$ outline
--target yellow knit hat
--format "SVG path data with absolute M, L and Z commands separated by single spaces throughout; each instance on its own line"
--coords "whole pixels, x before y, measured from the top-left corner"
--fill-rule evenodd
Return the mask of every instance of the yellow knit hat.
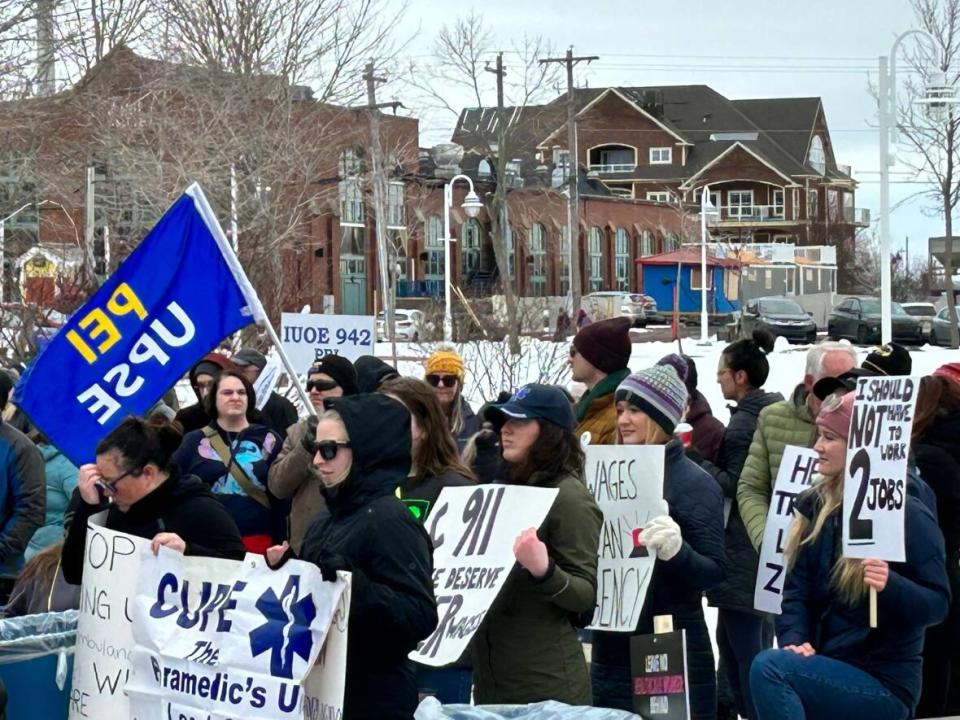
M 454 375 L 462 382 L 465 375 L 465 368 L 463 360 L 454 350 L 438 350 L 429 357 L 426 364 L 426 374 L 445 374 Z

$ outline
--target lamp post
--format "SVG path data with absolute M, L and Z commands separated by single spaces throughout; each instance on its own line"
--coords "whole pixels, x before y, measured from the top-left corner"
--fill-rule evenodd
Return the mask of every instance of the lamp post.
M 444 201 L 445 205 L 444 218 L 444 291 L 445 308 L 444 321 L 444 341 L 450 343 L 453 339 L 453 329 L 451 299 L 451 256 L 450 243 L 453 242 L 451 231 L 450 215 L 453 207 L 453 186 L 459 180 L 465 180 L 468 184 L 469 190 L 461 206 L 469 218 L 476 218 L 484 205 L 475 192 L 473 182 L 468 176 L 461 174 L 452 178 L 444 187 Z
M 937 46 L 933 37 L 925 30 L 915 29 L 901 33 L 894 41 L 889 56 L 889 71 L 887 56 L 879 56 L 878 110 L 879 122 L 880 183 L 880 216 L 879 223 L 880 245 L 881 317 L 881 340 L 884 345 L 892 340 L 892 320 L 891 316 L 892 292 L 890 253 L 890 210 L 889 173 L 895 159 L 890 152 L 890 142 L 897 142 L 896 62 L 900 44 L 910 35 L 918 35 L 926 38 L 934 52 Z M 952 86 L 948 84 L 943 73 L 935 73 L 938 82 L 928 82 L 924 97 L 917 103 L 927 105 L 931 114 L 939 114 L 958 102 Z
M 11 220 L 23 210 L 34 205 L 34 203 L 27 203 L 8 215 L 0 219 L 0 302 L 4 302 L 5 280 L 5 270 L 4 266 L 5 262 L 5 227 L 6 221 Z
M 709 185 L 705 185 L 702 190 L 701 197 L 701 316 L 701 338 L 699 344 L 704 345 L 709 344 L 708 327 L 707 260 L 707 215 L 716 215 L 718 211 L 711 203 L 709 197 Z M 679 292 L 676 300 L 679 302 Z

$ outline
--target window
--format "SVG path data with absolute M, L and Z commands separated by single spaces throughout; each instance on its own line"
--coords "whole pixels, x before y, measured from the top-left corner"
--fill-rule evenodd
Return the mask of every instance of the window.
M 342 178 L 355 177 L 363 173 L 363 166 L 361 152 L 356 148 L 350 147 L 345 149 L 341 152 L 339 164 L 339 176 Z
M 570 252 L 571 246 L 568 231 L 568 226 L 564 225 L 561 229 L 560 234 L 560 253 L 561 257 L 560 276 L 560 294 L 564 296 L 570 293 L 571 288 L 570 269 Z
M 493 174 L 491 165 L 488 159 L 483 158 L 479 161 L 478 170 L 478 177 L 482 179 L 489 179 Z
M 680 237 L 675 233 L 669 233 L 665 239 L 664 244 L 664 252 L 671 252 L 680 248 L 681 244 Z
M 829 189 L 827 192 L 827 216 L 831 222 L 839 222 L 842 220 L 840 206 L 840 198 L 837 190 Z
M 588 287 L 590 292 L 597 292 L 603 290 L 603 259 L 602 255 L 603 235 L 603 231 L 597 227 L 592 227 L 589 234 L 588 243 L 589 277 L 589 283 Z
M 547 281 L 546 248 L 546 236 L 544 226 L 538 223 L 531 227 L 529 239 L 530 250 L 532 257 L 529 292 L 532 297 L 545 297 Z
M 364 222 L 364 206 L 363 193 L 359 180 L 351 179 L 341 181 L 340 186 L 341 211 L 340 220 L 341 226 L 348 225 L 362 225 Z
M 652 232 L 648 230 L 644 230 L 641 237 L 641 257 L 646 257 L 654 254 L 653 241 L 653 236 Z
M 465 277 L 471 275 L 480 269 L 481 235 L 481 227 L 476 219 L 472 218 L 463 224 L 461 229 L 462 243 L 461 251 L 462 255 L 461 259 L 462 271 Z
M 426 251 L 427 255 L 426 272 L 426 278 L 432 280 L 442 280 L 444 275 L 444 249 L 443 224 L 440 216 L 429 216 L 426 225 Z
M 388 229 L 387 234 L 388 250 L 388 254 L 392 262 L 392 267 L 396 274 L 396 279 L 405 280 L 407 276 L 407 261 L 408 257 L 407 246 L 407 234 L 405 230 L 393 229 Z
M 773 271 L 769 269 L 765 271 L 765 290 L 771 290 L 773 286 Z
M 813 270 L 809 268 L 805 269 L 805 281 L 810 282 L 812 282 L 813 278 Z
M 615 238 L 615 263 L 616 289 L 622 291 L 629 291 L 630 287 L 630 275 L 629 271 L 630 261 L 630 238 L 626 230 L 622 228 L 617 228 Z
M 512 226 L 508 225 L 505 228 L 505 238 L 508 254 L 508 264 L 506 276 L 513 281 L 516 277 L 516 264 L 515 241 L 515 235 Z
M 361 226 L 343 226 L 341 230 L 341 257 L 346 256 L 364 256 L 365 252 L 365 229 Z
M 773 190 L 772 206 L 771 213 L 773 217 L 779 218 L 783 218 L 785 213 L 784 192 L 781 188 Z
M 405 228 L 404 183 L 391 182 L 388 186 L 388 227 L 397 228 Z
M 567 181 L 569 175 L 570 155 L 568 150 L 556 148 L 553 151 L 553 162 L 554 168 L 552 172 L 551 183 L 553 187 L 557 187 L 563 184 Z
M 658 191 L 654 192 L 646 192 L 646 200 L 651 201 L 667 203 L 670 201 L 670 195 L 669 191 Z
M 728 215 L 732 218 L 747 218 L 754 216 L 753 197 L 753 190 L 732 190 L 728 192 Z
M 658 164 L 672 164 L 672 147 L 660 147 L 658 148 L 650 148 L 649 153 L 649 162 L 651 165 Z
M 795 269 L 791 268 L 788 268 L 785 270 L 786 274 L 786 293 L 792 295 L 796 294 L 795 285 Z
M 709 191 L 709 203 L 715 208 L 719 210 L 721 207 L 721 195 L 720 191 Z M 695 194 L 695 201 L 698 209 L 698 211 L 702 203 L 702 197 L 703 189 L 698 189 Z
M 826 156 L 822 140 L 819 135 L 814 135 L 811 142 L 807 160 L 810 167 L 821 174 L 824 174 L 826 169 Z
M 702 290 L 702 279 L 701 267 L 699 265 L 691 267 L 691 290 Z M 707 282 L 707 289 L 708 291 L 712 289 L 712 273 L 711 268 L 708 267 Z
M 807 191 L 807 215 L 808 219 L 819 219 L 818 190 L 812 189 Z
M 617 145 L 608 145 L 592 148 L 589 152 L 589 161 L 590 169 L 605 173 L 630 172 L 634 170 L 637 164 L 636 151 L 633 147 Z

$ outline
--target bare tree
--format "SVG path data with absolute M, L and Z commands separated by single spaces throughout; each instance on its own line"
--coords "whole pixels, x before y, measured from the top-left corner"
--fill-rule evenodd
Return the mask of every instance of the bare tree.
M 953 281 L 952 253 L 953 215 L 960 201 L 960 113 L 948 104 L 946 120 L 930 116 L 915 102 L 924 94 L 924 86 L 932 80 L 935 71 L 945 75 L 947 84 L 955 85 L 960 77 L 960 0 L 911 0 L 917 26 L 930 34 L 935 42 L 936 66 L 930 64 L 928 43 L 922 41 L 906 52 L 907 62 L 920 82 L 908 76 L 901 89 L 896 120 L 905 154 L 900 161 L 914 172 L 916 178 L 929 186 L 918 194 L 927 204 L 927 212 L 943 217 L 946 241 L 944 271 L 945 289 L 949 316 L 954 316 L 956 309 Z M 950 345 L 955 349 L 960 345 L 960 334 L 955 323 L 951 325 Z
M 460 117 L 461 109 L 456 103 L 458 97 L 466 97 L 478 108 L 496 108 L 490 127 L 478 127 L 472 134 L 469 150 L 492 164 L 493 192 L 484 198 L 490 220 L 494 256 L 500 271 L 500 282 L 506 301 L 510 353 L 521 352 L 516 279 L 509 274 L 509 257 L 517 249 L 508 247 L 509 225 L 507 196 L 512 187 L 520 186 L 524 162 L 535 150 L 536 139 L 530 132 L 540 111 L 535 105 L 550 95 L 559 77 L 559 66 L 539 64 L 538 60 L 553 53 L 552 45 L 541 36 L 525 36 L 513 43 L 505 66 L 501 56 L 496 69 L 489 66 L 496 60 L 496 38 L 477 13 L 472 12 L 449 26 L 444 26 L 436 38 L 431 60 L 423 64 L 410 63 L 405 80 L 421 109 L 452 119 Z M 483 102 L 492 90 L 497 102 Z M 497 75 L 496 83 L 487 80 L 488 72 Z

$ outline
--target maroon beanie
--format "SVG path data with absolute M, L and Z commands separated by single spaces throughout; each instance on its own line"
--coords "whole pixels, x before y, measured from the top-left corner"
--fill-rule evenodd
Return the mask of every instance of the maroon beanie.
M 628 333 L 632 323 L 629 318 L 619 317 L 592 323 L 582 328 L 575 336 L 573 344 L 577 351 L 592 365 L 602 372 L 611 374 L 627 368 L 633 347 Z

